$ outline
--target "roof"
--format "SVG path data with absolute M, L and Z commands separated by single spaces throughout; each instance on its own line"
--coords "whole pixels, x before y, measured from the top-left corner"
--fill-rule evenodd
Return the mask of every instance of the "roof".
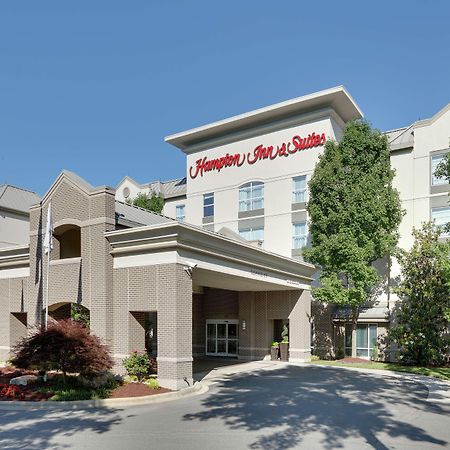
M 209 140 L 219 138 L 233 133 L 240 132 L 300 114 L 329 107 L 333 108 L 336 112 L 345 122 L 355 119 L 363 117 L 363 113 L 343 86 L 339 86 L 282 102 L 209 124 L 165 137 L 165 141 L 181 149 L 186 153 L 190 153 L 189 147 Z
M 389 144 L 391 150 L 397 150 L 405 148 L 413 147 L 414 143 L 414 131 L 413 133 L 414 123 L 408 127 L 405 127 L 385 132 L 384 134 L 387 136 Z
M 187 180 L 185 176 L 184 178 L 172 180 L 165 182 L 161 182 L 161 193 L 164 199 L 166 199 L 181 196 L 186 194 L 186 190 Z
M 175 220 L 139 207 L 115 200 L 115 208 L 116 222 L 121 225 L 131 227 L 162 224 L 172 222 L 176 221 Z
M 24 213 L 28 213 L 30 206 L 39 202 L 40 198 L 37 194 L 31 191 L 21 188 L 6 184 L 4 185 L 0 185 L 0 208 L 7 209 Z
M 142 190 L 148 190 L 162 196 L 164 199 L 168 199 L 187 195 L 186 192 L 187 181 L 186 177 L 165 181 L 154 181 L 147 183 L 142 184 L 138 182 L 129 176 L 125 176 L 116 187 L 116 190 L 127 180 Z

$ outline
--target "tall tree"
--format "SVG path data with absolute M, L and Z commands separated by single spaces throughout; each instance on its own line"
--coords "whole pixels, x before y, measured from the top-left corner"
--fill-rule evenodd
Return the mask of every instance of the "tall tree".
M 398 257 L 402 270 L 402 279 L 396 291 L 400 299 L 396 316 L 396 324 L 389 332 L 389 338 L 398 344 L 400 360 L 406 363 L 422 365 L 439 365 L 444 362 L 450 348 L 450 339 L 448 333 L 450 322 L 450 243 L 439 242 L 440 230 L 435 228 L 432 223 L 426 223 L 421 230 L 413 230 L 415 241 L 410 251 L 399 251 Z
M 309 185 L 310 197 L 307 207 L 310 219 L 311 248 L 305 250 L 305 259 L 321 266 L 320 286 L 313 289 L 313 297 L 321 302 L 351 307 L 352 333 L 352 356 L 356 356 L 356 326 L 361 306 L 368 301 L 375 287 L 379 284 L 380 278 L 372 264 L 377 260 L 391 255 L 398 240 L 397 230 L 402 218 L 402 210 L 398 193 L 392 186 L 394 171 L 390 165 L 390 156 L 387 138 L 364 121 L 354 121 L 347 124 L 340 143 L 331 140 L 326 142 L 324 152 L 320 157 Z
M 129 203 L 156 213 L 161 213 L 164 205 L 164 201 L 161 195 L 158 195 L 153 192 L 150 194 L 140 192 L 135 198 L 127 201 Z

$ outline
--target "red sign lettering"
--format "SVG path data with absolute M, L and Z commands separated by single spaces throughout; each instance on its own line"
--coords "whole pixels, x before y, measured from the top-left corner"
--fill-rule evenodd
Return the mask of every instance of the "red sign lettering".
M 253 152 L 229 154 L 229 153 L 222 157 L 209 160 L 206 156 L 197 160 L 195 166 L 190 166 L 189 173 L 191 179 L 195 179 L 199 174 L 202 178 L 205 172 L 214 171 L 220 172 L 224 168 L 233 166 L 240 167 L 245 163 L 252 165 L 261 160 L 273 160 L 279 157 L 287 157 L 303 150 L 324 145 L 326 138 L 324 133 L 320 134 L 311 133 L 308 137 L 302 138 L 297 135 L 293 136 L 290 142 L 279 145 L 276 149 L 272 146 L 265 147 L 261 144 L 254 148 Z

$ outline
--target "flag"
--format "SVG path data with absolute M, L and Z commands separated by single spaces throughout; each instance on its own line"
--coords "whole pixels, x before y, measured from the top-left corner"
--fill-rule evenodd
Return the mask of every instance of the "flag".
M 48 206 L 47 218 L 44 243 L 44 248 L 45 254 L 49 254 L 53 249 L 53 224 L 51 210 L 51 201 Z

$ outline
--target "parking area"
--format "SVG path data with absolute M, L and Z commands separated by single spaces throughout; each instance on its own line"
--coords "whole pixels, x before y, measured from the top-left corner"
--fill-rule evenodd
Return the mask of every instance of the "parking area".
M 0 411 L 0 447 L 36 449 L 48 448 L 127 449 L 157 448 L 162 449 L 258 449 L 271 450 L 300 448 L 389 449 L 437 449 L 448 448 L 450 439 L 450 404 L 430 401 L 428 389 L 423 383 L 411 379 L 360 372 L 331 367 L 296 366 L 263 361 L 219 368 L 206 381 L 211 387 L 206 394 L 162 404 L 128 408 L 62 412 L 28 411 Z

